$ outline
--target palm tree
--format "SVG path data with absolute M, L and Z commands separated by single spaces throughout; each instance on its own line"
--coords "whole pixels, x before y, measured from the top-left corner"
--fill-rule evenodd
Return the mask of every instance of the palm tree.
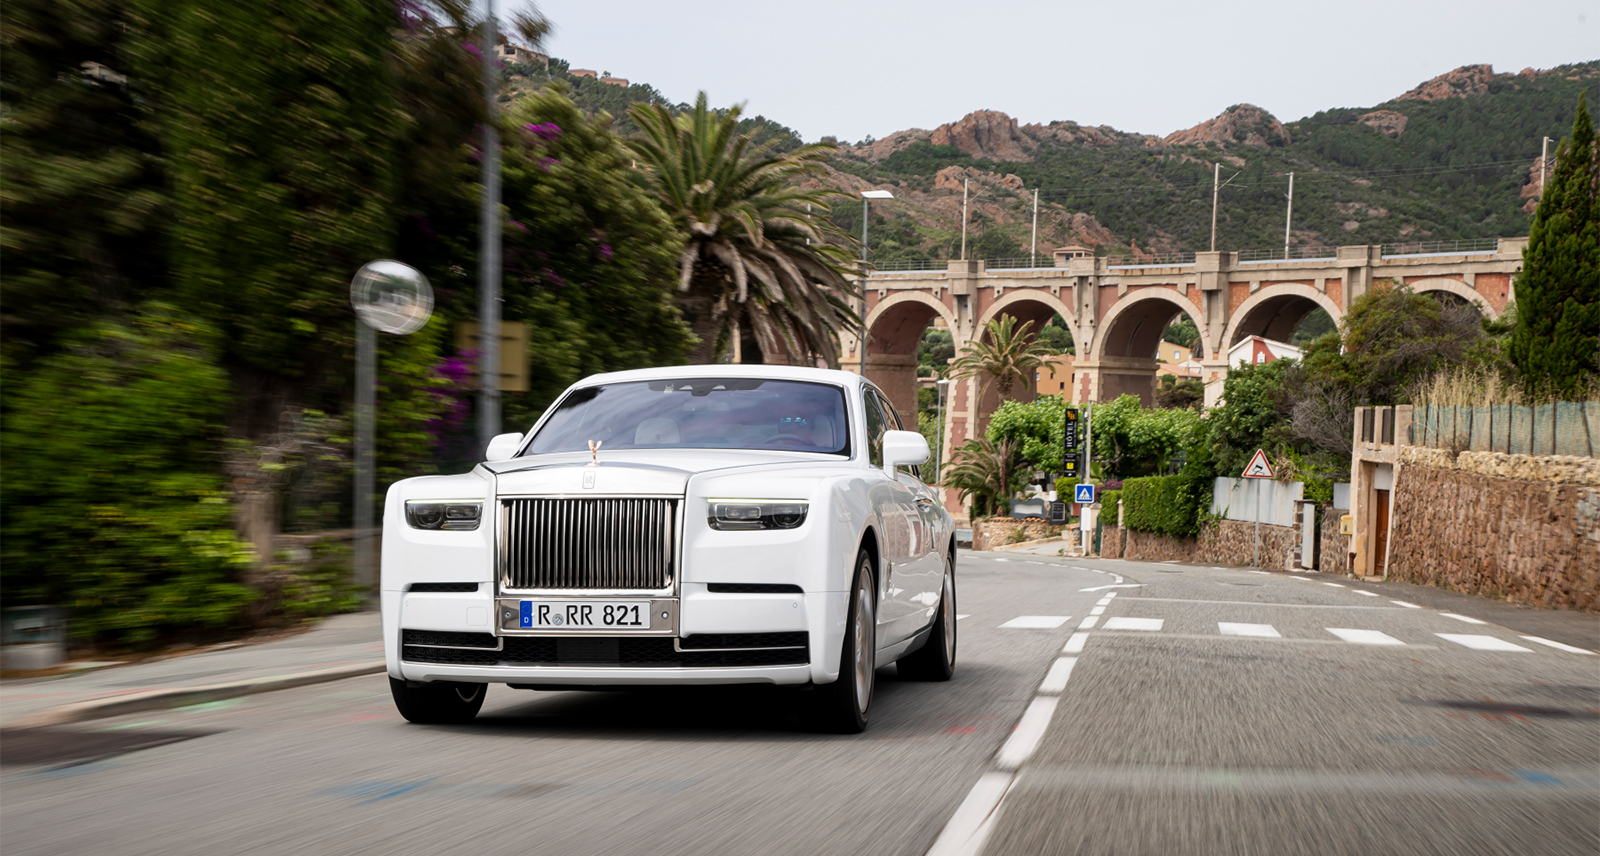
M 988 516 L 998 511 L 1011 492 L 1009 482 L 1012 475 L 1021 465 L 1020 446 L 1008 438 L 996 442 L 983 436 L 968 441 L 954 451 L 941 482 L 942 486 L 959 490 L 959 501 L 964 503 L 971 499 L 974 517 Z
M 750 346 L 742 347 L 744 363 L 782 355 L 795 362 L 822 358 L 831 366 L 837 365 L 839 330 L 857 326 L 847 297 L 858 292 L 845 277 L 852 272 L 851 241 L 825 215 L 812 219 L 808 205 L 826 210 L 842 191 L 800 188 L 799 180 L 825 172 L 824 159 L 832 144 L 812 144 L 784 154 L 737 132 L 742 109 L 711 110 L 702 91 L 691 111 L 675 117 L 665 106 L 637 104 L 628 112 L 643 134 L 628 143 L 639 160 L 640 176 L 686 239 L 680 258 L 679 306 L 699 342 L 690 352 L 690 362 L 711 363 L 742 335 Z
M 1017 319 L 1007 314 L 1002 314 L 999 318 L 991 321 L 985 327 L 986 335 L 975 338 L 964 346 L 961 353 L 951 364 L 950 377 L 959 379 L 976 376 L 988 376 L 996 384 L 1001 400 L 1008 398 L 1015 381 L 1022 380 L 1026 386 L 1027 380 L 1057 352 L 1029 335 L 1033 322 L 1029 321 L 1017 326 Z

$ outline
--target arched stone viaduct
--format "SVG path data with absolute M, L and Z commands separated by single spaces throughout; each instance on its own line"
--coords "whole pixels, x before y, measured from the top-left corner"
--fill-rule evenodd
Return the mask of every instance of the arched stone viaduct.
M 1443 292 L 1476 305 L 1488 316 L 1496 317 L 1514 297 L 1513 285 L 1527 238 L 1502 238 L 1493 250 L 1385 255 L 1378 245 L 1345 246 L 1326 258 L 1240 262 L 1238 252 L 1199 252 L 1192 263 L 1110 265 L 1102 257 L 1058 258 L 1054 268 L 989 269 L 979 260 L 951 260 L 944 270 L 871 273 L 866 283 L 867 321 L 866 374 L 887 392 L 907 426 L 917 425 L 917 345 L 924 331 L 940 317 L 952 332 L 957 352 L 1002 312 L 1034 323 L 1035 331 L 1058 314 L 1070 329 L 1078 356 L 1069 386 L 1074 402 L 1108 401 L 1129 392 L 1151 402 L 1158 368 L 1157 347 L 1167 325 L 1179 312 L 1189 316 L 1201 334 L 1202 344 L 1195 352 L 1208 382 L 1226 375 L 1228 347 L 1250 335 L 1286 341 L 1304 318 L 1320 306 L 1338 323 L 1354 299 L 1372 288 L 1404 284 L 1422 292 Z M 992 390 L 978 402 L 976 379 L 950 385 L 944 443 L 945 452 L 982 432 L 997 401 Z M 844 337 L 841 367 L 855 371 L 861 360 L 856 336 Z M 1034 395 L 1031 383 L 1022 396 Z

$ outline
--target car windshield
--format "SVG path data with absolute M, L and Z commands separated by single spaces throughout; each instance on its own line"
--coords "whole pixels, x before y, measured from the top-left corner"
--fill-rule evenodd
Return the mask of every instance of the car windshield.
M 605 450 L 689 448 L 771 450 L 848 454 L 849 448 L 843 389 L 828 384 L 746 378 L 687 378 L 610 384 L 579 389 L 566 396 L 534 438 L 525 454 L 588 451 L 590 441 L 599 441 Z

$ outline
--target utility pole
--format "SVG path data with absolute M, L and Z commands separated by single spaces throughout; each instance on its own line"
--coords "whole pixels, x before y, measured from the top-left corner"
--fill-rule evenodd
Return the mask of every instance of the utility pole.
M 1038 218 L 1038 189 L 1036 188 L 1033 193 L 1032 239 L 1030 246 L 1030 267 L 1036 267 L 1037 222 Z
M 1293 194 L 1294 172 L 1288 172 L 1288 202 L 1286 218 L 1286 222 L 1284 250 L 1284 258 L 1288 260 L 1290 249 L 1290 240 L 1292 221 L 1292 206 Z
M 1214 172 L 1214 181 L 1213 204 L 1211 222 L 1210 251 L 1215 251 L 1215 242 L 1218 204 L 1220 172 L 1220 162 L 1216 162 Z
M 860 376 L 866 377 L 867 312 L 868 240 L 869 198 L 863 196 L 863 211 L 861 265 L 861 280 L 860 337 L 858 345 L 859 366 Z
M 964 179 L 963 186 L 962 225 L 962 232 L 960 258 L 966 260 L 966 252 L 968 220 L 968 189 L 969 179 Z
M 482 78 L 485 107 L 483 134 L 479 275 L 480 300 L 479 313 L 479 348 L 480 352 L 478 409 L 479 447 L 484 450 L 501 428 L 500 369 L 500 316 L 501 248 L 499 143 L 497 129 L 497 106 L 498 74 L 495 67 L 496 21 L 494 0 L 486 0 L 486 14 L 481 39 Z
M 1546 169 L 1547 165 L 1548 143 L 1551 138 L 1545 135 L 1542 142 L 1540 168 L 1539 196 L 1541 201 L 1545 184 Z

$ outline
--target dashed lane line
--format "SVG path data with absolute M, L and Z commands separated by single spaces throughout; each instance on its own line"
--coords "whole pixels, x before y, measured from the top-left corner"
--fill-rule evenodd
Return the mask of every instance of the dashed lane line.
M 1487 624 L 1487 622 L 1475 618 L 1448 612 L 1440 612 L 1439 614 L 1445 617 L 1450 618 L 1467 623 L 1480 625 Z
M 1324 585 L 1332 587 L 1345 588 L 1347 587 L 1342 584 L 1334 583 L 1330 582 L 1325 582 Z
M 1036 696 L 1030 703 L 1011 735 L 1003 745 L 996 757 L 996 766 L 1003 770 L 1014 771 L 1034 752 L 1045 733 L 1058 703 L 1058 698 L 1046 696 Z
M 1083 649 L 1089 634 L 1084 632 L 1075 632 L 1069 638 L 1062 650 L 1062 653 L 1071 654 L 1081 653 Z
M 1381 596 L 1376 593 L 1358 589 L 1353 589 L 1352 592 L 1356 594 L 1365 596 L 1374 597 L 1378 597 Z
M 1041 684 L 1038 691 L 1042 693 L 1060 694 L 1064 690 L 1076 661 L 1076 657 L 1061 657 L 1054 662 Z
M 1125 617 L 1111 617 L 1106 620 L 1103 626 L 1104 630 L 1126 630 L 1149 631 L 1160 631 L 1164 624 L 1164 619 Z
M 1090 614 L 1092 616 L 1097 616 L 1102 615 L 1105 611 L 1106 607 L 1102 605 L 1098 605 L 1091 609 Z
M 1081 630 L 1087 630 L 1093 628 L 1098 621 L 1098 616 L 1091 615 L 1087 617 L 1080 623 L 1079 628 Z
M 1405 608 L 1414 609 L 1422 609 L 1419 605 L 1414 604 L 1398 600 L 1391 600 L 1390 602 Z
M 1071 616 L 1050 616 L 1026 615 L 1014 618 L 1000 625 L 1001 629 L 1056 629 L 1069 620 Z

